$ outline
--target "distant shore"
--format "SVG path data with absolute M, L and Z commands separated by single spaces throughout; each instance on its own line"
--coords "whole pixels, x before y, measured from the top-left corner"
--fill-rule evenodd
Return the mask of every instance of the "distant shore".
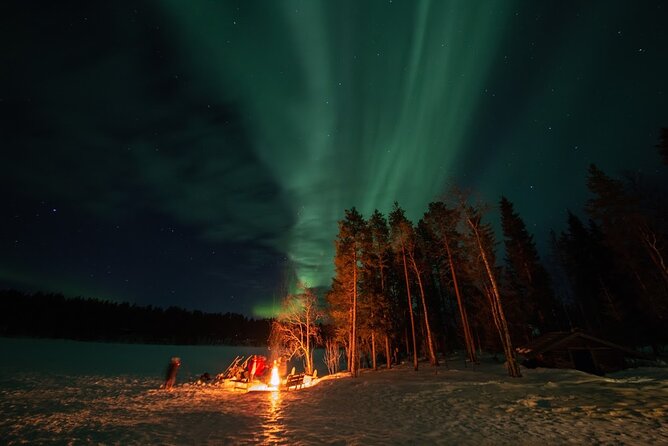
M 269 336 L 271 321 L 267 319 L 255 319 L 234 313 L 207 313 L 175 307 L 162 308 L 79 297 L 70 298 L 56 293 L 30 293 L 14 290 L 0 290 L 0 336 L 52 339 L 67 339 L 83 341 L 183 345 L 231 345 L 264 346 Z

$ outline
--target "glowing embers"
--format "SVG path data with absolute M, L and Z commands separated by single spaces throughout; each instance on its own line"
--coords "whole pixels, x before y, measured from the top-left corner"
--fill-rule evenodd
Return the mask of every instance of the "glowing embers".
M 278 371 L 278 366 L 275 360 L 271 371 L 269 383 L 258 382 L 248 383 L 246 390 L 249 391 L 278 391 L 281 384 L 281 380 Z

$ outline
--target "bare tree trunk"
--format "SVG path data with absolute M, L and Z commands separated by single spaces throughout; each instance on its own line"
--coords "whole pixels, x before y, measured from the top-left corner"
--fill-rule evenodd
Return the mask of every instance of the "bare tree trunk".
M 391 363 L 390 348 L 389 337 L 386 333 L 385 335 L 385 343 L 386 359 L 386 363 L 387 369 L 391 369 Z
M 475 347 L 470 327 L 466 310 L 462 300 L 452 256 L 447 238 L 445 238 L 445 246 L 453 282 L 453 285 L 461 318 L 467 352 L 469 361 L 473 363 L 477 363 L 477 359 L 475 353 Z
M 349 316 L 350 326 L 348 332 L 349 337 L 348 342 L 346 353 L 347 361 L 347 370 L 352 373 L 353 372 L 352 359 L 353 358 L 352 351 L 353 341 L 352 343 L 353 335 L 352 327 L 353 325 L 353 311 L 352 300 L 351 298 Z
M 357 298 L 357 254 L 355 251 L 354 255 L 353 274 L 353 303 L 352 322 L 351 351 L 352 359 L 351 363 L 352 365 L 351 372 L 353 376 L 358 376 L 358 358 L 359 356 L 357 352 L 356 316 Z
M 372 367 L 374 371 L 377 370 L 376 355 L 375 336 L 375 331 L 372 331 L 371 337 L 372 349 Z
M 468 222 L 474 233 L 485 268 L 492 290 L 491 296 L 492 304 L 492 310 L 496 312 L 498 320 L 498 328 L 502 343 L 504 348 L 508 366 L 508 372 L 511 377 L 522 377 L 520 370 L 515 357 L 505 315 L 502 307 L 500 295 L 497 283 L 487 257 L 487 255 L 482 243 L 478 229 L 469 216 Z
M 439 365 L 437 357 L 435 353 L 431 330 L 429 322 L 428 313 L 426 302 L 425 295 L 420 273 L 415 260 L 412 256 L 409 256 L 411 261 L 412 266 L 418 281 L 419 288 L 423 310 L 425 328 L 426 330 L 427 346 L 427 350 L 429 354 L 430 362 L 431 366 L 437 366 Z
M 406 356 L 409 356 L 410 354 L 409 340 L 408 337 L 407 327 L 405 327 L 404 334 L 406 336 L 404 336 L 406 352 Z
M 310 346 L 310 340 L 311 336 L 310 329 L 310 320 L 307 312 L 306 319 L 306 325 L 305 329 L 306 333 L 306 338 L 305 342 L 306 346 L 305 351 L 305 363 L 306 361 L 305 373 L 312 376 L 313 367 L 313 363 L 312 354 Z
M 504 354 L 507 354 L 504 339 L 502 335 L 502 329 L 501 324 L 496 306 L 494 302 L 494 298 L 492 294 L 491 288 L 486 284 L 484 285 L 485 289 L 484 292 L 490 306 L 491 311 L 493 320 L 494 323 L 500 338 L 500 341 L 504 350 Z
M 448 334 L 448 326 L 445 315 L 447 314 L 446 306 L 450 305 L 450 309 L 453 309 L 452 303 L 452 299 L 447 299 L 442 291 L 443 285 L 443 273 L 437 265 L 435 265 L 436 273 L 435 285 L 438 293 L 439 303 L 442 307 L 442 311 L 438 311 L 440 314 L 441 323 L 443 330 L 443 335 L 440 344 L 437 337 L 435 340 L 435 347 L 438 351 L 439 345 L 443 356 L 446 367 L 447 367 L 447 356 L 448 352 L 447 348 Z
M 386 365 L 389 370 L 391 367 L 391 363 L 390 348 L 389 337 L 387 331 L 384 335 L 385 341 L 386 361 Z M 382 263 L 383 262 L 379 262 L 381 266 L 380 267 L 381 291 L 384 297 L 385 295 L 385 286 L 384 269 Z M 384 325 L 383 323 L 385 332 L 388 328 L 385 323 Z
M 408 309 L 410 317 L 413 348 L 413 356 L 414 370 L 417 371 L 418 369 L 418 357 L 416 340 L 415 333 L 415 324 L 413 314 L 412 305 L 412 301 L 409 282 L 405 251 L 404 246 L 402 240 L 402 254 L 403 266 L 405 277 L 406 286 L 408 302 Z

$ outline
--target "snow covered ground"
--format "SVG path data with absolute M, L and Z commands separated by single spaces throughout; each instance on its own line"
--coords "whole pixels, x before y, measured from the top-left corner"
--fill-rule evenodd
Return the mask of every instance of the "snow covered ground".
M 108 444 L 480 444 L 668 444 L 668 368 L 633 369 L 603 377 L 598 377 L 571 370 L 523 370 L 524 378 L 508 378 L 503 366 L 490 360 L 466 369 L 461 361 L 450 360 L 448 367 L 433 368 L 424 363 L 418 373 L 407 365 L 385 370 L 363 372 L 359 378 L 327 377 L 312 388 L 288 392 L 235 393 L 217 388 L 180 384 L 171 392 L 158 390 L 162 377 L 138 373 L 111 374 L 59 372 L 58 367 L 24 370 L 4 365 L 0 367 L 0 438 L 3 444 L 39 443 Z M 0 339 L 0 352 L 6 353 L 8 343 Z

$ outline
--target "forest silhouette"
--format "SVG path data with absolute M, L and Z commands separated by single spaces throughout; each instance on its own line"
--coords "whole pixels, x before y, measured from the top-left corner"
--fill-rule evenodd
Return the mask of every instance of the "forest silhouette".
M 81 297 L 67 298 L 61 294 L 43 293 L 39 292 L 31 294 L 15 290 L 2 290 L 0 294 L 0 335 L 10 337 L 36 337 L 72 339 L 76 340 L 139 343 L 188 344 L 265 345 L 270 331 L 271 321 L 263 319 L 253 319 L 236 313 L 206 313 L 196 310 L 192 311 L 173 306 L 166 309 L 152 306 L 142 306 Z
M 344 349 L 349 370 L 356 374 L 364 357 L 375 368 L 379 356 L 389 365 L 400 356 L 411 357 L 417 370 L 419 357 L 427 357 L 432 365 L 438 365 L 438 354 L 464 348 L 469 362 L 475 362 L 479 351 L 502 352 L 509 361 L 510 375 L 520 375 L 514 364 L 514 347 L 531 342 L 536 336 L 549 331 L 579 329 L 632 347 L 651 346 L 657 354 L 668 341 L 668 204 L 664 182 L 635 172 L 612 177 L 593 164 L 589 167 L 586 185 L 591 195 L 584 208 L 587 220 L 570 211 L 565 212 L 566 229 L 559 233 L 551 232 L 551 252 L 541 260 L 533 238 L 509 197 L 499 196 L 504 259 L 499 261 L 498 245 L 492 226 L 485 218 L 489 205 L 471 200 L 471 196 L 453 187 L 442 199 L 428 204 L 424 216 L 414 225 L 397 202 L 387 218 L 377 210 L 366 220 L 355 208 L 345 210 L 335 242 L 335 275 L 324 302 L 320 302 L 324 317 L 318 320 L 320 344 Z M 174 307 L 162 308 L 51 294 L 0 290 L 0 335 L 150 343 L 267 345 L 273 321 L 229 313 L 206 313 Z M 668 129 L 663 128 L 656 149 L 664 165 L 668 165 Z

